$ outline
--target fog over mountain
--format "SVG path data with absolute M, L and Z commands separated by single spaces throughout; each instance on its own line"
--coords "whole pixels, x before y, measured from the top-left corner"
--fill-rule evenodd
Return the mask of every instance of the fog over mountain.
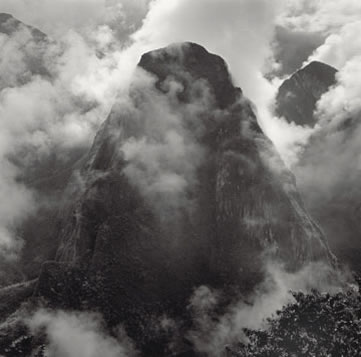
M 57 2 L 42 0 L 35 4 L 18 0 L 2 0 L 0 10 L 0 356 L 70 357 L 81 356 L 237 356 L 300 355 L 357 355 L 361 350 L 353 336 L 358 334 L 359 313 L 357 306 L 361 247 L 360 202 L 360 70 L 361 42 L 357 40 L 361 5 L 351 0 L 279 0 L 271 2 L 264 0 L 152 0 L 64 0 Z M 331 322 L 320 319 L 318 325 L 304 322 L 310 317 L 308 301 L 319 304 L 318 313 L 331 316 L 343 313 L 334 301 L 343 301 L 346 316 L 353 316 L 352 328 L 330 327 L 336 332 L 332 343 L 324 333 Z M 291 312 L 300 311 L 301 319 L 295 319 L 283 335 L 286 342 L 291 331 L 303 331 L 298 340 L 280 345 L 272 336 Z M 305 293 L 305 303 L 294 291 Z

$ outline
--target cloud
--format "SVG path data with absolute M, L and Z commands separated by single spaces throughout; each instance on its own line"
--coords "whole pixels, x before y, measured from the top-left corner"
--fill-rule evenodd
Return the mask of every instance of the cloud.
M 269 122 L 267 134 L 273 142 L 278 152 L 281 156 L 287 167 L 291 168 L 298 163 L 299 159 L 304 151 L 306 145 L 308 144 L 309 140 L 314 133 L 316 129 L 305 126 L 299 126 L 292 122 L 290 123 L 283 118 L 279 118 L 266 111 L 263 115 Z
M 0 11 L 10 13 L 17 18 L 22 21 L 38 28 L 48 34 L 56 37 L 64 35 L 69 29 L 85 34 L 88 30 L 93 30 L 100 25 L 106 25 L 110 26 L 120 34 L 123 30 L 128 35 L 140 24 L 148 9 L 149 0 L 59 0 L 55 2 L 51 0 L 40 0 L 35 4 L 28 1 L 20 0 L 2 0 L 0 6 Z
M 9 261 L 16 258 L 16 255 L 22 247 L 22 242 L 21 237 L 16 234 L 17 223 L 26 217 L 31 212 L 34 205 L 34 198 L 32 194 L 23 184 L 15 182 L 18 171 L 16 167 L 7 161 L 2 159 L 0 162 L 2 170 L 0 176 L 0 202 L 3 202 L 0 205 L 0 251 L 3 255 L 0 259 Z
M 344 0 L 340 1 L 336 0 L 284 0 L 285 7 L 278 17 L 278 22 L 284 26 L 296 30 L 311 32 L 321 32 L 327 34 L 337 31 L 346 24 L 360 20 L 361 9 L 361 5 L 359 1 L 355 0 Z
M 101 318 L 96 314 L 80 312 L 73 312 L 42 310 L 38 310 L 33 316 L 26 321 L 32 333 L 44 332 L 46 337 L 47 342 L 45 351 L 47 356 L 52 357 L 96 357 L 100 356 L 109 357 L 130 357 L 138 355 L 132 342 L 121 327 L 114 336 L 110 336 L 105 330 Z
M 317 110 L 316 114 L 320 121 L 320 125 L 324 126 L 329 124 L 334 128 L 341 124 L 343 120 L 353 117 L 354 118 L 360 114 L 361 106 L 359 99 L 361 94 L 361 82 L 360 78 L 361 72 L 361 50 L 359 54 L 348 60 L 344 67 L 337 73 L 337 84 L 321 97 L 317 105 Z
M 324 44 L 321 45 L 312 55 L 309 60 L 319 60 L 337 68 L 342 69 L 351 58 L 361 55 L 361 40 L 357 39 L 361 28 L 361 21 L 354 22 L 345 24 L 339 31 L 328 36 Z
M 121 146 L 120 151 L 126 162 L 124 172 L 137 187 L 150 204 L 160 209 L 162 214 L 178 211 L 180 209 L 189 209 L 193 206 L 189 197 L 198 184 L 197 177 L 197 170 L 203 161 L 206 153 L 205 149 L 200 143 L 206 124 L 202 118 L 202 114 L 208 111 L 210 114 L 213 102 L 208 88 L 203 81 L 193 81 L 189 78 L 187 84 L 182 84 L 173 79 L 168 80 L 163 84 L 166 94 L 161 93 L 155 89 L 154 78 L 139 68 L 131 88 L 131 97 L 122 104 L 116 106 L 116 116 L 123 119 L 123 125 L 133 134 L 125 140 Z M 195 93 L 188 103 L 182 102 L 177 98 L 183 89 L 183 85 L 187 86 L 189 93 Z

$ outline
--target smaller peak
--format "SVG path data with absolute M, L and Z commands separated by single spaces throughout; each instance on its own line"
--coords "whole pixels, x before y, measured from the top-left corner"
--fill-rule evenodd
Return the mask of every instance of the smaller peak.
M 320 71 L 324 72 L 325 71 L 337 73 L 337 69 L 325 63 L 318 61 L 312 61 L 309 63 L 300 70 L 305 71 Z
M 282 115 L 289 122 L 293 122 L 299 125 L 307 125 L 313 127 L 316 123 L 314 112 L 317 102 L 320 98 L 331 86 L 335 85 L 337 70 L 333 67 L 320 61 L 312 61 L 296 72 L 289 78 L 283 82 L 279 89 L 277 96 L 276 114 L 281 117 Z
M 288 79 L 284 81 L 280 87 L 280 89 L 286 86 L 287 87 L 292 83 L 299 80 L 300 76 L 304 81 L 306 77 L 312 80 L 316 80 L 321 82 L 328 87 L 336 83 L 336 75 L 338 71 L 337 69 L 325 63 L 318 61 L 312 61 L 303 67 L 292 74 Z
M 307 76 L 308 78 L 312 78 L 312 80 L 316 80 L 322 82 L 327 87 L 336 84 L 336 79 L 337 69 L 325 63 L 317 61 L 312 61 L 296 73 L 296 77 L 300 76 Z

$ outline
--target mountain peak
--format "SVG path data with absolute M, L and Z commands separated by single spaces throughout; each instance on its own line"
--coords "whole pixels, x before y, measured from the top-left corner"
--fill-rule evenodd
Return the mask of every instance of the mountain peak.
M 211 91 L 214 95 L 218 105 L 223 108 L 233 104 L 240 94 L 242 90 L 234 87 L 228 68 L 224 60 L 220 56 L 210 53 L 203 46 L 190 42 L 177 43 L 146 53 L 142 56 L 138 66 L 155 75 L 159 78 L 157 86 L 160 90 L 160 83 L 170 77 L 181 83 L 186 87 L 190 79 L 195 80 L 205 80 L 208 84 Z
M 325 63 L 317 61 L 312 61 L 294 74 L 294 75 L 298 75 L 301 73 L 311 76 L 320 81 L 322 81 L 326 84 L 330 83 L 330 85 L 334 84 L 335 76 L 337 72 L 337 69 Z
M 336 76 L 337 70 L 331 66 L 318 61 L 312 61 L 304 67 L 296 72 L 280 86 L 276 99 L 276 115 L 283 117 L 289 122 L 293 122 L 298 125 L 314 126 L 316 123 L 316 119 L 313 114 L 316 107 L 316 103 L 329 88 L 336 83 Z
M 332 70 L 336 72 L 337 72 L 337 69 L 332 66 L 320 61 L 314 60 L 313 60 L 303 67 L 301 70 L 303 70 L 307 68 L 311 69 L 311 68 L 323 69 L 327 69 Z

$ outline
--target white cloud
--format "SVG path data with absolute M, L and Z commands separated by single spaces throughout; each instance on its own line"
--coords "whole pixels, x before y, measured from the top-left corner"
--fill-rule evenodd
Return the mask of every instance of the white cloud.
M 154 78 L 148 75 L 142 70 L 138 70 L 132 86 L 133 97 L 128 100 L 124 100 L 116 106 L 117 117 L 121 118 L 128 128 L 134 128 L 134 135 L 124 141 L 120 149 L 122 154 L 127 162 L 124 172 L 150 203 L 158 209 L 163 216 L 171 212 L 175 213 L 180 208 L 189 209 L 193 206 L 188 193 L 198 185 L 196 172 L 205 156 L 205 150 L 199 143 L 205 124 L 201 118 L 201 114 L 211 107 L 211 101 L 207 87 L 200 81 L 187 84 L 189 91 L 197 90 L 198 94 L 197 99 L 188 103 L 179 102 L 177 95 L 182 89 L 182 85 L 175 81 L 171 80 L 166 83 L 168 90 L 167 95 L 161 94 L 154 89 Z M 136 96 L 133 92 L 139 92 Z
M 80 32 L 85 32 L 90 29 L 95 29 L 98 25 L 111 24 L 115 28 L 119 28 L 125 31 L 134 30 L 134 26 L 140 25 L 141 20 L 147 12 L 149 0 L 59 0 L 55 1 L 51 0 L 39 0 L 35 3 L 24 0 L 2 0 L 0 4 L 0 12 L 8 12 L 20 20 L 38 28 L 48 34 L 57 37 L 62 35 L 70 29 Z
M 361 111 L 361 105 L 360 101 L 361 93 L 361 50 L 358 55 L 354 56 L 349 60 L 346 63 L 337 74 L 337 84 L 321 97 L 321 98 L 317 104 L 317 115 L 322 126 L 329 124 L 334 128 L 344 120 L 352 117 L 355 118 Z
M 359 20 L 361 12 L 361 3 L 357 0 L 284 0 L 285 8 L 279 15 L 278 22 L 287 27 L 302 31 L 332 33 L 339 30 L 341 28 L 346 24 Z
M 46 355 L 50 357 L 97 357 L 101 356 L 108 357 L 131 357 L 137 355 L 132 343 L 125 333 L 123 329 L 119 327 L 117 335 L 113 337 L 106 333 L 102 322 L 99 316 L 91 313 L 39 310 L 26 322 L 34 334 L 43 328 L 47 339 Z
M 356 56 L 361 56 L 361 41 L 358 36 L 361 29 L 361 21 L 354 22 L 345 24 L 339 31 L 328 36 L 324 44 L 319 47 L 311 56 L 309 60 L 318 60 L 326 63 L 339 69 L 343 68 L 349 60 Z

